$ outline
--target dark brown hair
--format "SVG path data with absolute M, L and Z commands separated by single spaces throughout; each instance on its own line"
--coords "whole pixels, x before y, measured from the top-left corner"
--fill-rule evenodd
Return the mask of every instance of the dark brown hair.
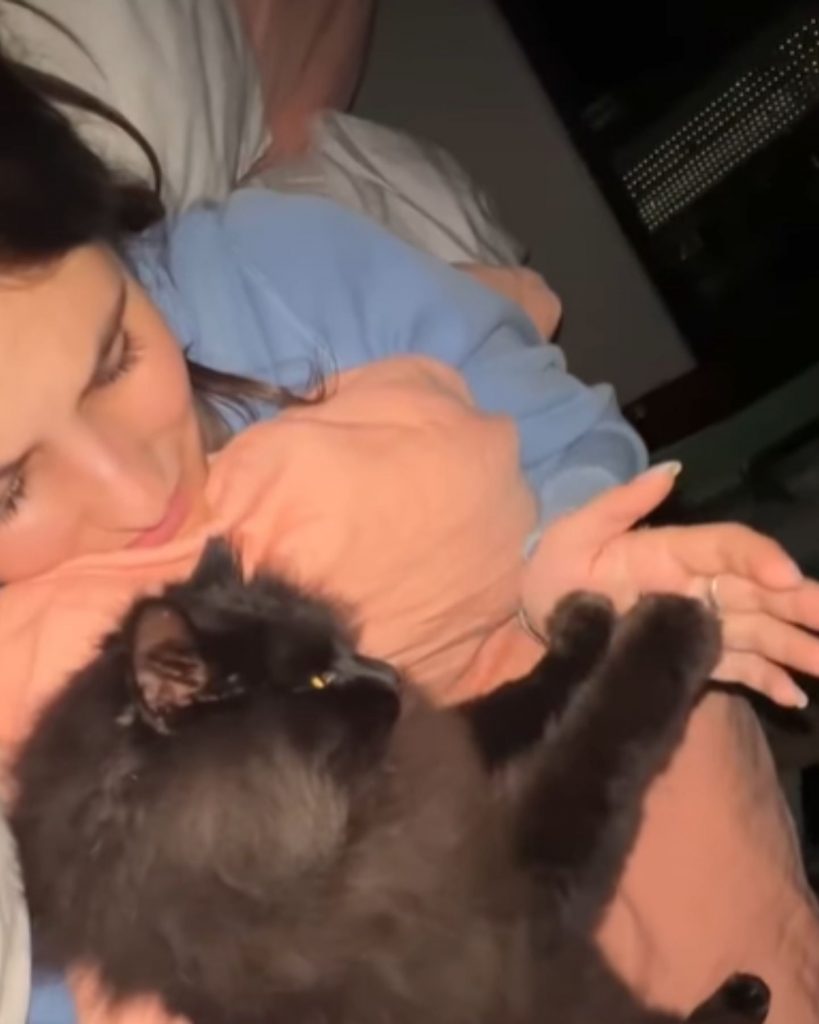
M 4 126 L 0 144 L 0 269 L 18 269 L 48 264 L 78 246 L 101 243 L 120 251 L 127 236 L 146 229 L 166 215 L 162 197 L 162 169 L 151 143 L 130 121 L 104 101 L 53 74 L 36 69 L 0 51 L 0 122 Z M 190 377 L 202 419 L 208 448 L 222 445 L 231 432 L 221 411 L 227 405 L 247 421 L 254 419 L 254 403 L 283 406 L 321 399 L 324 391 L 318 376 L 309 399 L 288 389 L 211 369 L 188 359 Z M 68 106 L 96 115 L 119 128 L 141 148 L 152 171 L 150 183 L 107 166 L 82 140 L 58 105 Z M 87 52 L 83 42 L 52 16 L 24 0 L 6 0 L 46 20 Z

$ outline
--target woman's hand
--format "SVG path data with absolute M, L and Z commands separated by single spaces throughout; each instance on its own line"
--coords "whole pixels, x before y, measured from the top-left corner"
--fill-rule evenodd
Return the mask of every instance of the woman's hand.
M 606 593 L 621 610 L 633 604 L 642 592 L 673 592 L 694 596 L 715 605 L 723 624 L 724 652 L 714 677 L 722 682 L 742 683 L 784 706 L 805 706 L 806 698 L 784 669 L 819 675 L 819 640 L 806 630 L 819 630 L 819 583 L 804 579 L 797 567 L 777 543 L 742 525 L 726 524 L 634 530 L 634 524 L 659 505 L 669 493 L 679 469 L 678 463 L 654 468 L 628 484 L 612 490 L 554 522 L 545 531 L 526 568 L 523 590 L 523 610 L 530 624 L 538 629 L 560 596 L 580 588 Z

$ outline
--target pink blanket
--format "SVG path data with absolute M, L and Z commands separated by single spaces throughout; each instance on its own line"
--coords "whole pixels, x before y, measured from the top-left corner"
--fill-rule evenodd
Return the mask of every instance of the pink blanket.
M 319 406 L 297 409 L 239 436 L 214 460 L 208 494 L 213 517 L 207 531 L 158 549 L 78 560 L 49 575 L 0 591 L 0 648 L 4 691 L 0 716 L 0 739 L 11 746 L 25 734 L 39 705 L 93 649 L 94 642 L 135 594 L 188 573 L 208 531 L 229 534 L 248 568 L 266 564 L 347 601 L 361 617 L 365 649 L 403 665 L 441 701 L 486 688 L 532 664 L 538 649 L 515 625 L 523 541 L 535 521 L 534 503 L 518 471 L 513 424 L 476 411 L 459 376 L 434 361 L 400 357 L 345 375 L 333 396 Z M 652 791 L 643 832 L 600 938 L 624 975 L 650 999 L 687 1009 L 736 968 L 765 974 L 774 989 L 773 1024 L 808 1024 L 819 1019 L 819 932 L 815 908 L 803 884 L 795 843 L 764 742 L 750 712 L 737 700 L 712 696 L 697 712 L 680 755 Z M 90 973 L 75 979 L 83 1022 L 163 1017 L 148 999 L 114 1012 L 105 1005 Z

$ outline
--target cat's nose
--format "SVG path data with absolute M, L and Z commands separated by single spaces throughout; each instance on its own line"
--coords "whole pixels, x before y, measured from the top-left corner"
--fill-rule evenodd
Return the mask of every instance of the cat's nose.
M 342 652 L 336 659 L 333 666 L 334 683 L 341 685 L 353 685 L 366 684 L 379 686 L 392 690 L 398 689 L 400 676 L 397 670 L 386 662 L 352 652 Z

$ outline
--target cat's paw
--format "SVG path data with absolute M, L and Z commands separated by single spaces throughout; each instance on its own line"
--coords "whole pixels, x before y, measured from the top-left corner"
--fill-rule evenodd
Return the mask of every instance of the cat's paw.
M 689 681 L 692 688 L 701 689 L 715 668 L 721 654 L 721 630 L 717 617 L 700 602 L 694 599 L 672 594 L 657 594 L 642 597 L 623 621 L 623 630 L 633 638 L 639 637 L 641 646 L 645 647 L 645 665 L 666 665 L 672 667 L 674 676 Z
M 750 1024 L 762 1024 L 767 1018 L 771 1003 L 770 989 L 762 979 L 754 975 L 744 974 L 736 974 L 729 978 L 711 998 L 694 1012 L 688 1019 L 693 1024 Z
M 581 653 L 589 662 L 590 667 L 600 659 L 606 651 L 614 629 L 615 621 L 614 607 L 607 597 L 589 592 L 577 591 L 566 596 L 557 603 L 546 624 L 546 630 L 550 653 L 574 658 Z

